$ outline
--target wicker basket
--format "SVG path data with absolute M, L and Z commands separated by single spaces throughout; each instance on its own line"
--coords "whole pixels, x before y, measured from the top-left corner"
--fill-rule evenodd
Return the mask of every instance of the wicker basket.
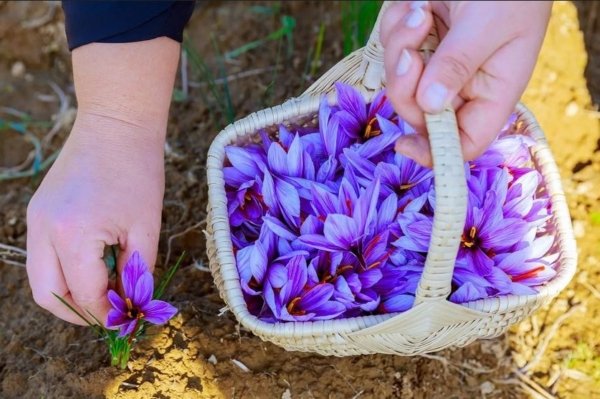
M 539 290 L 538 294 L 525 296 L 510 295 L 480 300 L 458 305 L 448 301 L 454 266 L 466 215 L 467 192 L 457 126 L 453 110 L 449 109 L 438 115 L 425 115 L 434 162 L 436 205 L 431 242 L 413 308 L 400 314 L 375 315 L 326 321 L 268 323 L 260 320 L 249 312 L 243 297 L 231 241 L 223 172 L 225 146 L 250 141 L 259 129 L 291 121 L 311 119 L 317 113 L 321 95 L 328 94 L 334 103 L 333 84 L 338 81 L 348 83 L 361 91 L 368 100 L 384 86 L 383 50 L 378 38 L 381 15 L 390 2 L 385 2 L 367 46 L 347 56 L 325 74 L 302 95 L 277 106 L 256 112 L 228 126 L 216 137 L 209 150 L 207 164 L 209 195 L 207 230 L 207 251 L 213 276 L 221 296 L 240 323 L 258 336 L 290 350 L 305 351 L 338 356 L 377 353 L 413 355 L 437 351 L 448 347 L 465 345 L 479 338 L 492 338 L 504 332 L 509 325 L 520 321 L 558 294 L 570 281 L 576 269 L 576 248 L 569 214 L 557 168 L 544 135 L 534 117 L 524 105 L 518 104 L 516 111 L 524 129 L 537 142 L 532 148 L 532 156 L 551 199 L 552 217 L 550 223 L 555 234 L 560 255 L 555 266 L 558 274 Z M 434 28 L 422 50 L 425 56 L 436 48 L 437 36 Z

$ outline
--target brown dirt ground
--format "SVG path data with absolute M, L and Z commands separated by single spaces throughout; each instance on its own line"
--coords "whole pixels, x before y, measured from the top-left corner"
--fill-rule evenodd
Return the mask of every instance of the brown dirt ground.
M 61 322 L 33 304 L 24 269 L 0 262 L 0 398 L 61 398 L 65 397 L 148 398 L 512 398 L 528 397 L 532 389 L 544 389 L 547 397 L 578 398 L 600 397 L 600 295 L 600 222 L 591 217 L 600 213 L 600 126 L 598 110 L 593 104 L 585 80 L 598 101 L 600 76 L 597 25 L 592 5 L 577 3 L 590 57 L 588 61 L 575 5 L 557 1 L 537 67 L 523 100 L 536 114 L 546 132 L 561 170 L 579 246 L 579 271 L 570 286 L 554 302 L 501 337 L 427 357 L 403 357 L 378 355 L 337 358 L 285 351 L 246 332 L 229 313 L 218 315 L 224 305 L 215 291 L 210 274 L 192 266 L 206 264 L 201 221 L 205 218 L 206 193 L 204 169 L 206 149 L 219 129 L 219 116 L 202 102 L 199 89 L 192 89 L 188 101 L 172 103 L 167 156 L 167 185 L 158 270 L 163 270 L 170 237 L 172 258 L 184 249 L 190 253 L 167 295 L 182 312 L 164 328 L 155 330 L 156 335 L 138 346 L 126 371 L 109 368 L 104 343 L 96 341 L 90 330 Z M 60 8 L 50 15 L 52 3 L 0 2 L 0 105 L 28 113 L 34 120 L 50 122 L 29 127 L 38 138 L 45 137 L 52 124 L 60 124 L 59 134 L 42 146 L 45 158 L 60 148 L 72 122 L 75 103 Z M 230 82 L 232 100 L 237 118 L 301 93 L 313 79 L 302 76 L 309 48 L 313 45 L 321 22 L 326 26 L 320 74 L 341 58 L 340 8 L 333 2 L 302 2 L 283 3 L 280 13 L 293 16 L 297 21 L 292 57 L 279 63 L 294 72 L 268 72 Z M 215 55 L 207 34 L 215 31 L 221 50 L 230 50 L 279 28 L 279 15 L 266 16 L 251 12 L 251 5 L 274 3 L 208 2 L 197 9 L 188 28 L 193 43 L 213 68 Z M 25 207 L 41 178 L 0 181 L 0 243 L 25 248 Z M 276 66 L 277 42 L 271 42 L 226 64 L 228 75 L 257 68 Z M 31 147 L 10 129 L 0 130 L 0 170 L 20 164 Z M 59 112 L 60 104 L 48 81 L 56 82 L 70 103 Z M 234 364 L 233 358 L 249 368 L 246 373 Z M 4 255 L 5 259 L 22 262 L 22 257 Z M 269 83 L 275 81 L 274 90 L 269 94 Z M 9 119 L 3 108 L 0 118 Z

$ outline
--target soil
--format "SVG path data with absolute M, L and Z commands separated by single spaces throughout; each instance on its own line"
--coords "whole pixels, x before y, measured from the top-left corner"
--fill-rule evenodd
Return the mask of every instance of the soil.
M 378 355 L 339 358 L 285 351 L 246 332 L 224 308 L 207 270 L 203 229 L 207 196 L 204 169 L 207 148 L 224 123 L 223 111 L 211 98 L 203 99 L 204 88 L 192 87 L 186 100 L 172 103 L 166 159 L 167 184 L 157 273 L 183 250 L 189 254 L 166 295 L 181 311 L 169 324 L 138 345 L 126 370 L 110 368 L 105 347 L 90 330 L 60 321 L 34 304 L 23 267 L 23 255 L 0 248 L 0 397 L 5 398 L 235 398 L 521 398 L 543 389 L 545 397 L 578 398 L 600 397 L 600 294 L 600 177 L 599 59 L 600 27 L 588 2 L 556 2 L 538 65 L 523 98 L 545 130 L 558 163 L 571 211 L 579 249 L 579 271 L 567 289 L 553 302 L 500 338 L 475 342 L 467 347 L 418 358 Z M 234 78 L 228 83 L 235 119 L 300 94 L 316 78 L 343 56 L 338 3 L 298 1 L 277 3 L 263 2 L 200 2 L 187 30 L 192 44 L 212 70 Z M 62 12 L 55 2 L 0 2 L 0 121 L 18 121 L 18 111 L 31 116 L 25 128 L 41 141 L 44 160 L 56 152 L 67 137 L 75 111 L 69 52 L 66 46 Z M 31 177 L 0 181 L 0 243 L 25 249 L 25 216 L 27 203 L 43 176 L 43 171 Z M 280 16 L 291 15 L 296 21 L 291 48 L 283 41 L 270 41 L 223 64 L 216 63 L 217 53 L 209 38 L 212 31 L 220 52 L 232 50 L 281 28 Z M 6 126 L 0 128 L 0 176 L 26 159 L 32 148 L 25 136 Z M 321 23 L 325 28 L 325 39 L 316 76 L 307 76 L 305 72 Z M 255 74 L 244 77 L 240 72 L 253 70 Z

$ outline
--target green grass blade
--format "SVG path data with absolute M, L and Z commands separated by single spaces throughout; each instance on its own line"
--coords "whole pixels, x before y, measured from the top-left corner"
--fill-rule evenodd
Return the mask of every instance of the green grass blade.
M 227 59 L 233 59 L 251 50 L 259 47 L 269 41 L 273 41 L 278 40 L 283 37 L 287 37 L 289 43 L 293 31 L 296 25 L 296 22 L 294 18 L 290 16 L 284 15 L 281 19 L 282 26 L 277 30 L 271 33 L 264 38 L 255 40 L 245 44 L 233 50 L 227 52 L 223 55 Z
M 322 51 L 322 47 L 324 39 L 325 28 L 325 24 L 321 23 L 319 30 L 315 47 L 315 51 L 313 60 L 311 66 L 310 76 L 312 77 L 316 75 L 317 70 L 320 65 L 320 60 Z
M 235 113 L 232 100 L 229 84 L 227 80 L 227 69 L 225 65 L 224 60 L 221 53 L 214 35 L 211 34 L 211 39 L 213 47 L 217 55 L 217 59 L 220 73 L 220 77 L 223 81 L 223 93 L 224 97 L 223 99 L 224 103 L 223 106 L 227 123 L 233 123 L 235 120 Z
M 165 289 L 170 283 L 175 273 L 180 266 L 186 253 L 185 254 L 185 250 L 180 256 L 176 263 L 168 269 L 166 273 L 162 276 L 159 282 L 158 286 L 155 290 L 154 295 L 154 299 L 160 299 L 164 293 Z
M 205 83 L 209 93 L 212 97 L 213 101 L 210 101 L 206 95 L 204 90 L 198 90 L 202 100 L 208 108 L 215 108 L 220 112 L 223 119 L 220 124 L 224 125 L 228 122 L 224 120 L 226 112 L 223 105 L 224 103 L 212 73 L 210 69 L 202 57 L 194 48 L 187 34 L 184 34 L 184 39 L 182 45 L 184 50 L 188 56 L 188 60 L 192 70 L 198 77 L 201 81 Z
M 343 41 L 343 50 L 345 56 L 353 51 L 365 45 L 368 39 L 372 29 L 375 23 L 383 1 L 364 1 L 349 1 L 341 2 L 342 27 Z
M 99 327 L 93 324 L 80 313 L 62 297 L 53 292 L 52 294 L 62 303 L 92 328 Z

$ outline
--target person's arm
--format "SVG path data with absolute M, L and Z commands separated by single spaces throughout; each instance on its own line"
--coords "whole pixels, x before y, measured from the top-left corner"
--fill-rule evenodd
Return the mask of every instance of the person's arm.
M 163 153 L 168 114 L 181 44 L 164 36 L 151 40 L 118 44 L 92 43 L 73 50 L 73 69 L 78 108 L 75 124 L 59 156 L 28 205 L 27 272 L 35 301 L 58 317 L 82 325 L 81 320 L 55 298 L 53 293 L 63 296 L 78 309 L 90 310 L 99 320 L 105 321 L 109 306 L 107 299 L 108 275 L 102 258 L 105 245 L 119 244 L 122 249 L 118 264 L 121 268 L 132 251 L 139 250 L 150 266 L 154 264 L 159 236 L 164 185 Z
M 452 105 L 456 112 L 463 153 L 466 160 L 471 160 L 483 153 L 507 121 L 531 77 L 546 30 L 552 5 L 550 1 L 511 2 L 497 1 L 407 1 L 395 3 L 387 9 L 382 22 L 381 40 L 385 50 L 384 63 L 389 97 L 399 115 L 415 127 L 420 134 L 404 136 L 396 143 L 396 150 L 424 165 L 431 166 L 429 143 L 426 137 L 423 112 L 434 113 L 442 111 L 445 106 Z M 440 44 L 426 66 L 418 50 L 432 26 L 434 14 L 439 20 Z

